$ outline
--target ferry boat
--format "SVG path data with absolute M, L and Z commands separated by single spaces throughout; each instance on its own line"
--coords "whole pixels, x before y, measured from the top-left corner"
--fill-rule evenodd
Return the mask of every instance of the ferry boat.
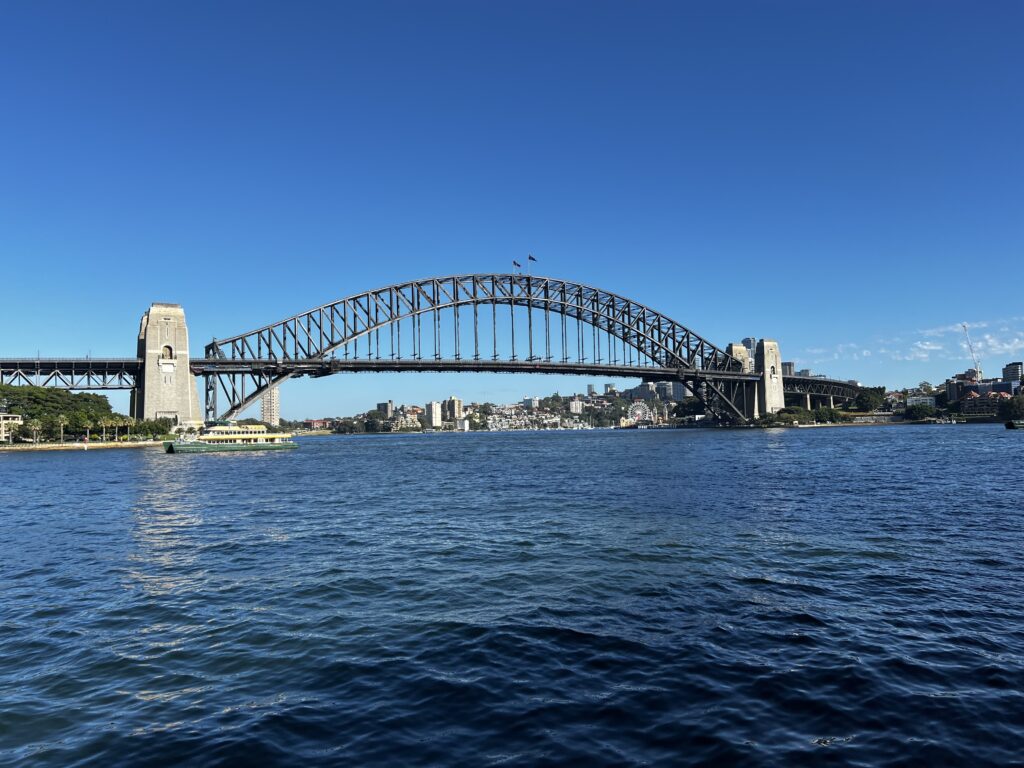
M 1024 429 L 1024 420 L 1010 420 L 1005 422 L 1005 429 Z
M 209 422 L 197 435 L 181 435 L 176 440 L 163 442 L 166 453 L 193 453 L 249 451 L 293 449 L 298 447 L 290 433 L 270 433 L 265 425 L 241 425 L 228 421 Z

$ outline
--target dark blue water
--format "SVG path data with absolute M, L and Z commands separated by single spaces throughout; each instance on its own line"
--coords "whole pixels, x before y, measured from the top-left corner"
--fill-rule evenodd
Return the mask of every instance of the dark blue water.
M 706 431 L 498 434 L 308 438 L 298 451 L 280 454 L 170 456 L 153 450 L 3 455 L 0 459 L 0 761 L 4 765 L 534 765 L 553 764 L 936 765 L 1020 763 L 1024 743 L 1024 433 L 984 427 L 928 426 L 774 431 Z

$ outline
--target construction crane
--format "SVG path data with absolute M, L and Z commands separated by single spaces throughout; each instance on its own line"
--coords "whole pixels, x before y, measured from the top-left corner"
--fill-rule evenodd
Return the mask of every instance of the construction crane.
M 981 381 L 983 377 L 981 365 L 980 361 L 977 356 L 970 338 L 967 323 L 961 323 L 966 339 L 967 345 L 977 373 L 977 377 L 978 381 Z

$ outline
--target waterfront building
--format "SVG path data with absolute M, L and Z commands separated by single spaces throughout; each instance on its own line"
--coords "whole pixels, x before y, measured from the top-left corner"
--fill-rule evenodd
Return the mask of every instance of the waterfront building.
M 569 409 L 571 414 L 580 415 L 583 411 L 584 402 L 578 399 L 572 399 L 569 404 Z
M 655 383 L 655 392 L 660 399 L 667 402 L 672 401 L 678 402 L 683 400 L 689 395 L 689 390 L 683 382 L 679 381 L 664 381 Z
M 464 417 L 462 401 L 453 395 L 448 399 L 442 402 L 442 419 L 445 421 L 455 421 Z
M 321 430 L 332 429 L 334 426 L 334 420 L 327 418 L 321 419 L 308 419 L 303 422 L 304 428 L 311 430 Z
M 424 412 L 426 419 L 426 427 L 432 429 L 440 429 L 443 423 L 442 412 L 442 404 L 438 401 L 431 401 L 426 404 Z
M 261 421 L 266 424 L 276 427 L 280 425 L 280 389 L 277 387 L 272 387 L 261 397 Z
M 394 406 L 393 401 L 389 400 L 386 402 L 378 403 L 376 407 L 377 412 L 386 419 L 392 418 L 394 414 Z
M 906 406 L 909 407 L 917 405 L 927 405 L 933 407 L 936 405 L 936 399 L 934 396 L 916 395 L 906 397 Z
M 958 374 L 956 379 L 949 380 L 946 385 L 948 402 L 954 402 L 958 400 L 962 400 L 972 393 L 981 396 L 986 396 L 993 393 L 1003 394 L 1009 397 L 1018 393 L 1021 388 L 1021 381 L 1017 380 L 1006 381 L 999 379 L 988 379 L 980 381 L 960 378 L 963 374 Z
M 535 397 L 525 397 L 522 402 L 523 407 L 532 410 L 537 410 L 539 407 L 539 398 Z
M 381 432 L 387 432 L 416 431 L 421 429 L 421 424 L 416 416 L 405 413 L 396 413 L 392 418 L 381 421 Z
M 465 418 L 457 418 L 454 422 L 454 428 L 456 432 L 470 432 L 470 423 L 469 419 Z
M 644 382 L 639 385 L 623 392 L 622 395 L 625 399 L 632 400 L 640 399 L 645 400 L 654 399 L 657 395 L 655 384 L 650 382 Z
M 972 391 L 967 391 L 961 399 L 961 413 L 965 415 L 993 416 L 997 413 L 999 405 L 1002 400 L 1011 396 L 1004 392 L 992 392 L 982 395 Z
M 13 432 L 23 424 L 23 417 L 19 414 L 13 414 L 7 413 L 5 408 L 0 413 L 0 442 L 13 442 Z
M 1024 363 L 1020 362 L 1011 362 L 1002 368 L 1002 380 L 1005 382 L 1021 381 L 1024 376 Z

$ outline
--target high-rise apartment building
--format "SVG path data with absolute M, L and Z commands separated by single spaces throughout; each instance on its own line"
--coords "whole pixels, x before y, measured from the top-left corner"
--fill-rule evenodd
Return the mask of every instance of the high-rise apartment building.
M 261 397 L 261 421 L 271 426 L 276 427 L 280 425 L 280 391 L 278 387 L 272 387 Z
M 686 388 L 683 382 L 679 381 L 664 381 L 655 383 L 655 390 L 658 396 L 661 400 L 666 402 L 673 401 L 682 401 L 686 396 Z
M 742 345 L 746 348 L 751 359 L 755 359 L 756 355 L 757 339 L 753 337 L 747 337 L 742 340 Z
M 587 393 L 588 397 L 592 397 L 596 394 L 596 390 L 595 385 L 591 384 L 587 384 Z
M 462 401 L 453 395 L 442 403 L 442 417 L 444 421 L 455 421 L 464 417 Z
M 426 424 L 427 428 L 436 429 L 440 428 L 443 424 L 442 413 L 442 403 L 438 401 L 426 402 L 424 414 L 426 418 Z
M 1020 362 L 1012 362 L 1003 367 L 1002 374 L 1002 381 L 1007 382 L 1020 381 L 1024 376 L 1024 363 Z
M 795 375 L 795 362 L 787 362 L 783 361 L 781 365 L 782 367 L 782 375 L 787 377 Z
M 394 413 L 394 406 L 393 401 L 389 400 L 390 401 L 379 403 L 377 404 L 376 409 L 379 414 L 385 418 L 389 419 L 393 417 Z
M 615 394 L 617 390 L 614 383 L 605 383 L 604 386 L 604 394 L 606 395 Z

